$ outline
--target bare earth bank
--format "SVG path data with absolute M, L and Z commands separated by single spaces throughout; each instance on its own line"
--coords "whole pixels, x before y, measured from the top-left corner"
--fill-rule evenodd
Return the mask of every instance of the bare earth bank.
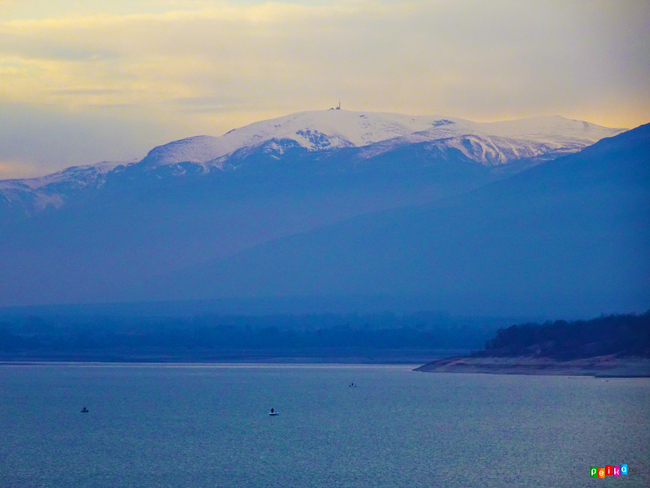
M 521 357 L 456 357 L 440 359 L 426 364 L 415 369 L 414 371 L 441 373 L 477 373 L 500 374 L 551 375 L 576 376 L 619 377 L 650 377 L 650 359 L 637 357 L 618 358 L 614 355 L 608 355 L 568 361 L 560 361 L 549 358 Z

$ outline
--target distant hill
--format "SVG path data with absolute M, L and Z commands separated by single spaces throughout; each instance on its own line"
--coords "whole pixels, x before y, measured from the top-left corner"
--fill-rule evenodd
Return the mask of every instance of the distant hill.
M 477 347 L 507 322 L 503 319 L 453 318 L 440 313 L 424 312 L 397 315 L 389 312 L 370 314 L 301 314 L 233 315 L 203 314 L 191 316 L 111 315 L 79 310 L 77 314 L 64 313 L 36 315 L 29 313 L 0 316 L 0 361 L 47 360 L 142 361 L 214 361 L 277 360 L 281 358 L 308 358 L 331 362 L 343 361 L 390 362 L 398 358 L 404 362 L 419 362 L 432 357 L 463 353 Z
M 266 243 L 234 255 L 163 276 L 142 285 L 140 292 L 168 298 L 186 298 L 190 295 L 215 296 L 249 296 L 342 295 L 360 293 L 399 296 L 429 294 L 430 308 L 468 314 L 529 314 L 593 316 L 600 313 L 647 310 L 650 300 L 650 124 L 604 140 L 578 153 L 541 164 L 510 177 L 456 196 L 428 204 L 380 212 L 345 220 L 326 227 Z
M 585 148 L 600 139 L 623 132 L 561 117 L 542 117 L 495 123 L 477 123 L 448 116 L 421 116 L 334 110 L 298 113 L 236 129 L 220 137 L 200 136 L 180 140 L 152 149 L 143 160 L 74 167 L 40 178 L 0 181 L 0 306 L 170 300 L 178 298 L 201 299 L 289 296 L 286 289 L 276 283 L 260 294 L 217 272 L 218 287 L 209 279 L 183 272 L 194 267 L 209 269 L 214 263 L 265 243 L 315 230 L 351 218 L 387 210 L 431 203 L 468 192 L 498 180 L 506 179 L 530 167 Z M 306 288 L 297 280 L 290 296 L 341 296 L 321 277 L 314 275 L 316 281 Z M 362 274 L 347 284 L 360 283 L 353 295 L 365 295 Z M 333 272 L 364 249 L 362 245 L 332 268 Z M 251 268 L 237 271 L 243 279 L 258 272 Z M 392 295 L 405 291 L 400 286 L 383 288 Z M 184 276 L 180 288 L 175 276 Z M 270 272 L 259 267 L 260 277 Z M 426 287 L 416 295 L 428 295 Z

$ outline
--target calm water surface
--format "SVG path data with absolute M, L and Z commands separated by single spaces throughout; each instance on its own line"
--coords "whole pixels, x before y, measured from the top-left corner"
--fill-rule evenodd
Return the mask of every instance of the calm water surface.
M 650 380 L 415 373 L 411 366 L 233 365 L 52 365 L 0 365 L 0 486 L 4 488 L 57 487 L 143 487 L 498 487 L 650 486 Z M 590 466 L 627 464 L 639 474 L 601 480 L 588 477 Z M 267 414 L 272 406 L 281 413 L 275 418 Z M 86 415 L 79 412 L 84 405 L 90 410 Z

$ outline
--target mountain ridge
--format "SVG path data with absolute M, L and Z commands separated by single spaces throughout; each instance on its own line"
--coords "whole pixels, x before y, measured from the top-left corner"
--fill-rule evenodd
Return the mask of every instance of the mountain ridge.
M 231 171 L 237 168 L 237 162 L 258 150 L 267 152 L 275 159 L 282 159 L 287 148 L 302 149 L 311 152 L 329 152 L 351 148 L 360 149 L 358 160 L 368 160 L 402 146 L 428 142 L 441 151 L 460 151 L 466 158 L 487 166 L 506 165 L 522 159 L 547 158 L 577 151 L 606 136 L 620 133 L 624 129 L 612 129 L 556 116 L 536 117 L 502 122 L 478 123 L 458 118 L 438 116 L 411 116 L 401 114 L 329 110 L 302 112 L 259 122 L 235 129 L 219 137 L 203 135 L 178 140 L 153 148 L 142 160 L 75 166 L 43 177 L 0 181 L 0 204 L 24 208 L 29 216 L 51 207 L 57 210 L 82 190 L 100 188 L 107 179 L 134 165 L 149 171 L 171 167 L 163 174 L 167 176 L 181 176 L 189 171 L 193 173 L 208 173 L 212 171 Z
M 615 137 L 604 140 L 576 154 L 550 161 L 508 178 L 444 200 L 347 219 L 328 226 L 262 244 L 228 257 L 158 281 L 162 286 L 173 282 L 209 296 L 259 296 L 328 293 L 346 294 L 358 290 L 379 294 L 405 294 L 426 290 L 433 296 L 432 305 L 443 307 L 453 302 L 457 314 L 463 302 L 476 308 L 498 302 L 507 313 L 522 313 L 516 302 L 530 306 L 536 302 L 548 307 L 538 313 L 557 308 L 560 314 L 565 306 L 589 314 L 627 310 L 645 310 L 650 301 L 646 278 L 650 273 L 650 261 L 643 255 L 649 244 L 650 209 L 650 123 Z M 572 298 L 582 303 L 571 305 Z
M 621 176 L 596 160 L 581 165 L 584 174 L 563 171 L 556 177 L 547 173 L 564 161 L 559 152 L 518 159 L 507 164 L 485 165 L 478 160 L 488 153 L 485 139 L 476 134 L 432 140 L 417 132 L 404 139 L 390 139 L 358 147 L 312 150 L 291 139 L 269 139 L 255 146 L 245 146 L 218 161 L 224 167 L 207 170 L 199 163 L 184 162 L 150 167 L 140 163 L 121 165 L 105 164 L 101 171 L 86 166 L 68 170 L 89 178 L 48 178 L 35 192 L 17 192 L 10 203 L 0 191 L 0 257 L 0 306 L 147 300 L 215 298 L 238 296 L 364 295 L 369 296 L 440 295 L 436 308 L 445 309 L 442 290 L 431 284 L 434 278 L 451 281 L 458 293 L 475 293 L 475 284 L 462 282 L 472 269 L 487 270 L 485 262 L 499 262 L 498 249 L 510 250 L 525 267 L 524 252 L 506 238 L 507 225 L 536 206 L 538 213 L 550 205 L 554 212 L 518 224 L 530 234 L 512 234 L 544 254 L 532 237 L 547 228 L 549 236 L 539 235 L 555 256 L 567 259 L 561 248 L 561 238 L 582 247 L 579 234 L 586 231 L 578 212 L 600 224 L 608 237 L 616 224 L 626 231 L 611 241 L 620 243 L 622 235 L 639 248 L 624 224 L 630 204 L 640 205 L 638 188 L 627 194 L 615 180 L 623 178 L 629 187 L 629 170 L 640 171 L 641 165 L 621 165 Z M 283 282 L 271 288 L 245 284 L 252 270 L 258 269 L 260 278 L 271 269 L 262 255 L 244 274 L 242 256 L 249 250 L 293 236 L 289 242 L 307 238 L 320 229 L 329 237 L 314 250 L 300 245 L 280 259 L 270 258 Z M 213 262 L 231 258 L 232 273 L 217 271 L 214 276 L 189 276 L 163 287 L 164 277 L 196 267 L 207 272 Z M 447 262 L 442 255 L 436 268 L 419 265 L 414 260 L 437 248 L 466 253 L 465 264 Z M 624 153 L 637 132 L 630 131 L 584 149 L 577 159 L 619 147 Z M 540 132 L 534 119 L 521 126 L 506 124 L 508 130 L 523 133 Z M 491 279 L 519 280 L 505 272 L 514 266 L 511 262 L 502 269 L 490 268 Z M 508 183 L 505 193 L 480 198 L 480 189 Z M 314 274 L 313 280 L 291 275 L 299 261 Z M 388 232 L 375 226 L 379 215 L 396 216 Z M 607 202 L 584 184 L 587 177 L 602 185 Z M 334 276 L 316 278 L 326 271 L 332 274 L 338 265 L 332 253 L 338 253 L 347 264 Z M 567 221 L 567 229 L 551 225 L 555 215 Z M 472 203 L 461 211 L 449 203 L 456 200 Z M 327 226 L 338 225 L 342 236 L 330 235 Z M 344 277 L 347 284 L 341 289 L 328 289 Z M 568 121 L 577 132 L 585 129 L 581 122 Z M 476 262 L 474 252 L 484 253 L 487 260 Z M 589 252 L 574 258 L 584 265 Z M 366 255 L 360 251 L 370 243 L 375 246 Z M 451 125 L 439 118 L 441 131 Z M 551 118 L 552 125 L 563 124 L 563 119 Z M 430 213 L 420 211 L 421 204 L 430 206 Z M 222 284 L 214 287 L 215 276 L 221 276 Z M 181 282 L 185 282 L 184 293 L 177 294 Z M 623 199 L 623 208 L 615 202 L 615 196 Z M 364 282 L 374 268 L 375 278 Z M 434 228 L 441 238 L 432 241 Z M 470 253 L 469 243 L 480 248 Z M 320 136 L 308 133 L 318 144 Z M 439 274 L 446 269 L 451 279 Z M 465 232 L 466 237 L 449 246 Z M 565 262 L 567 270 L 578 268 Z M 293 281 L 294 290 L 284 289 Z M 640 223 L 638 210 L 633 220 Z M 362 220 L 348 220 L 367 214 Z M 350 232 L 366 232 L 353 237 Z
M 221 137 L 197 136 L 176 141 L 155 148 L 142 160 L 152 165 L 171 164 L 186 162 L 209 164 L 244 147 L 253 147 L 273 139 L 281 140 L 288 139 L 309 150 L 326 150 L 348 147 L 362 147 L 391 140 L 397 142 L 419 142 L 453 138 L 470 134 L 482 136 L 494 136 L 502 139 L 531 140 L 551 150 L 567 146 L 593 143 L 605 136 L 620 133 L 624 129 L 611 129 L 580 121 L 575 121 L 557 116 L 528 118 L 511 121 L 488 123 L 477 123 L 462 119 L 443 116 L 412 116 L 400 114 L 328 110 L 324 111 L 301 112 L 270 120 L 257 122 L 228 132 Z

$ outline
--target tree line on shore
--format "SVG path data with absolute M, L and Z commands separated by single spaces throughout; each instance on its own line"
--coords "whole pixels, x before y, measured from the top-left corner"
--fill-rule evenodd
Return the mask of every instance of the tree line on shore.
M 642 314 L 621 314 L 605 315 L 589 320 L 581 320 L 571 321 L 559 320 L 542 323 L 525 323 L 498 329 L 494 338 L 487 341 L 484 350 L 474 353 L 474 356 L 527 356 L 550 357 L 562 360 L 567 360 L 606 355 L 650 357 L 650 310 Z

